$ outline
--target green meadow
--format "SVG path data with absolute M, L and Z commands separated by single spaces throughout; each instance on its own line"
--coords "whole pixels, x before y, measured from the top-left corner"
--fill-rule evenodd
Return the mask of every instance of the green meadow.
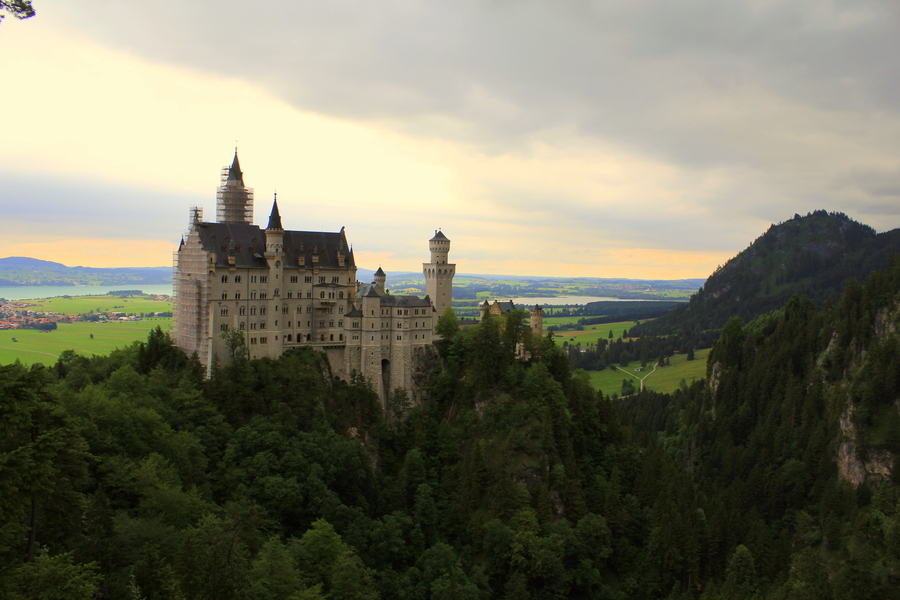
M 686 354 L 681 354 L 670 357 L 670 366 L 658 368 L 652 373 L 648 375 L 653 368 L 651 364 L 642 372 L 634 372 L 634 368 L 640 365 L 639 361 L 634 361 L 627 367 L 623 367 L 627 373 L 619 369 L 611 370 L 607 368 L 601 371 L 588 371 L 592 385 L 601 391 L 607 397 L 614 393 L 621 394 L 622 380 L 632 375 L 635 388 L 639 390 L 639 383 L 638 378 L 646 375 L 644 382 L 645 389 L 666 393 L 670 393 L 677 390 L 682 380 L 689 384 L 706 376 L 706 362 L 710 349 L 696 351 L 694 361 L 687 361 Z
M 161 326 L 164 331 L 168 331 L 171 325 L 171 318 L 154 318 L 141 321 L 130 321 L 101 323 L 95 322 L 59 323 L 56 330 L 46 332 L 24 329 L 0 331 L 0 364 L 10 364 L 18 360 L 27 365 L 38 363 L 49 365 L 55 363 L 59 355 L 66 350 L 73 350 L 77 353 L 87 356 L 95 355 L 107 355 L 115 349 L 125 347 L 137 340 L 145 341 L 151 329 Z
M 156 312 L 168 312 L 172 310 L 172 303 L 153 300 L 151 296 L 135 296 L 123 297 L 112 295 L 95 295 L 89 296 L 60 297 L 47 299 L 27 300 L 19 301 L 36 305 L 28 310 L 51 312 L 70 315 L 75 315 L 93 312 L 121 312 L 138 314 Z
M 613 332 L 613 339 L 621 337 L 623 332 L 633 327 L 637 323 L 634 321 L 619 322 L 585 326 L 582 331 L 571 330 L 554 332 L 554 340 L 560 344 L 565 341 L 572 345 L 579 343 L 583 346 L 597 343 L 598 339 L 609 339 L 609 331 Z M 544 329 L 552 325 L 558 325 L 577 322 L 580 317 L 550 317 L 543 320 Z

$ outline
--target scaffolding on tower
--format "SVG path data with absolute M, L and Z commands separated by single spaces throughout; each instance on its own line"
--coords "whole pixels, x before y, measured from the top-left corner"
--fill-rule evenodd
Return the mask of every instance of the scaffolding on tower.
M 173 258 L 173 287 L 174 291 L 173 318 L 171 333 L 175 345 L 189 355 L 196 353 L 203 364 L 208 364 L 209 342 L 208 328 L 209 324 L 208 305 L 209 286 L 207 274 L 207 252 L 203 249 L 196 228 L 202 221 L 202 209 L 198 207 L 191 207 L 191 224 Z
M 221 183 L 217 191 L 217 223 L 243 223 L 252 224 L 254 211 L 253 204 L 253 189 L 243 185 L 242 179 L 235 179 L 233 169 L 227 166 L 222 169 Z

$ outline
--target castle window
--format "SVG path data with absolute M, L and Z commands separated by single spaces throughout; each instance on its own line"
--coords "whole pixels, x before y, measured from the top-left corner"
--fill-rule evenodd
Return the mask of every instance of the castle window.
M 340 320 L 338 322 L 338 327 L 343 327 L 343 322 L 344 321 Z
M 343 341 L 344 339 L 344 338 L 343 334 L 339 334 L 339 341 Z
M 401 322 L 397 322 L 397 328 L 402 328 L 402 324 Z
M 242 276 L 240 275 L 236 275 L 234 278 L 234 282 L 237 283 L 241 283 L 242 281 Z
M 285 306 L 282 306 L 282 314 L 288 314 L 289 310 L 289 308 L 287 305 L 283 305 Z
M 286 341 L 291 342 L 292 340 L 292 334 L 288 334 L 286 337 Z
M 329 323 L 329 327 L 334 327 L 334 320 L 330 320 Z
M 257 338 L 253 337 L 251 337 L 250 340 L 250 344 L 253 345 L 257 344 Z
M 260 293 L 259 298 L 262 299 L 266 299 L 267 295 L 265 291 L 261 292 Z
M 340 292 L 339 293 L 339 299 L 343 299 L 344 297 L 344 292 L 342 291 Z
M 353 328 L 358 328 L 359 326 L 359 322 L 353 322 L 352 325 Z
M 291 299 L 293 296 L 293 292 L 289 291 L 288 290 L 286 298 Z
M 223 316 L 227 316 L 228 314 L 228 309 L 226 308 L 222 308 L 220 311 L 220 315 Z
M 323 276 L 319 276 L 318 279 L 318 283 L 324 283 L 325 281 L 325 277 Z
M 250 278 L 250 283 L 256 283 L 257 281 L 257 276 L 255 275 L 251 275 Z
M 222 292 L 222 296 L 221 294 L 222 300 L 227 300 L 227 296 L 228 298 L 227 292 Z
M 290 283 L 298 283 L 299 276 L 290 276 Z
M 273 297 L 275 297 L 279 296 L 279 288 L 275 288 L 273 293 Z
M 228 283 L 228 276 L 226 275 L 222 275 L 221 279 L 221 283 Z
M 320 298 L 323 299 L 325 298 L 325 292 L 323 291 L 321 292 L 320 293 Z
M 228 324 L 223 323 L 223 324 L 220 325 L 220 329 L 223 331 L 227 331 L 228 329 Z
M 320 337 L 320 341 L 324 342 L 325 341 L 325 337 L 324 334 L 321 334 Z
M 256 299 L 257 297 L 257 292 L 255 291 L 251 291 L 250 294 L 250 299 Z
M 260 315 L 265 315 L 267 310 L 265 306 L 261 306 L 263 307 L 260 307 L 259 312 Z
M 263 275 L 265 276 L 260 276 L 259 281 L 260 279 L 260 283 L 267 283 L 267 276 Z
M 252 306 L 250 309 L 250 314 L 252 315 L 256 315 L 257 313 L 257 308 L 256 306 Z
M 265 322 L 261 322 L 259 327 L 260 329 L 264 329 L 266 328 L 266 324 Z
M 235 300 L 240 300 L 241 298 L 241 294 L 240 292 L 236 292 L 235 295 Z
M 311 341 L 311 335 L 309 334 L 306 335 L 306 340 L 307 342 Z
M 319 327 L 324 327 L 325 325 L 325 321 L 323 320 L 324 321 L 319 321 Z
M 339 276 L 333 276 L 332 279 L 332 283 L 339 283 Z
M 307 313 L 311 313 L 312 311 L 312 307 L 311 305 L 306 307 L 306 311 Z
M 334 336 L 332 333 L 329 338 L 329 341 L 334 341 Z
M 259 342 L 260 340 L 260 344 L 264 344 L 267 343 L 267 337 L 260 337 Z
M 239 309 L 239 315 L 243 316 L 244 315 L 246 314 L 246 307 L 244 306 L 240 306 Z
M 402 336 L 401 335 L 397 335 L 397 339 L 398 341 L 402 340 Z
M 306 298 L 309 298 L 313 297 L 311 295 L 311 291 L 307 291 L 306 294 Z
M 312 283 L 312 276 L 304 276 L 304 282 L 307 283 Z
M 257 323 L 251 323 L 250 325 L 250 329 L 252 330 L 256 330 L 257 328 Z

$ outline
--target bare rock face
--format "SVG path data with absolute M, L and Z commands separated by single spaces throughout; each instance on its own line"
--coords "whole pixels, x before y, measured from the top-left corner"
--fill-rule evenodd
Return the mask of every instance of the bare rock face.
M 841 416 L 840 423 L 843 440 L 838 450 L 837 463 L 840 477 L 858 486 L 869 479 L 887 479 L 891 478 L 894 455 L 886 450 L 871 450 L 867 461 L 863 462 L 858 456 L 856 442 L 857 429 L 852 420 L 854 406 L 849 406 Z

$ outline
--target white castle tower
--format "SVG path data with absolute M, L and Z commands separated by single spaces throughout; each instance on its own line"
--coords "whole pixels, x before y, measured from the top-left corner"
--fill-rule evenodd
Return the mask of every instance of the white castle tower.
M 450 246 L 450 240 L 438 229 L 429 241 L 429 246 L 431 254 L 431 263 L 423 263 L 423 271 L 426 282 L 426 295 L 431 301 L 437 313 L 436 317 L 440 317 L 446 308 L 452 305 L 452 281 L 455 274 L 455 264 L 447 263 Z

